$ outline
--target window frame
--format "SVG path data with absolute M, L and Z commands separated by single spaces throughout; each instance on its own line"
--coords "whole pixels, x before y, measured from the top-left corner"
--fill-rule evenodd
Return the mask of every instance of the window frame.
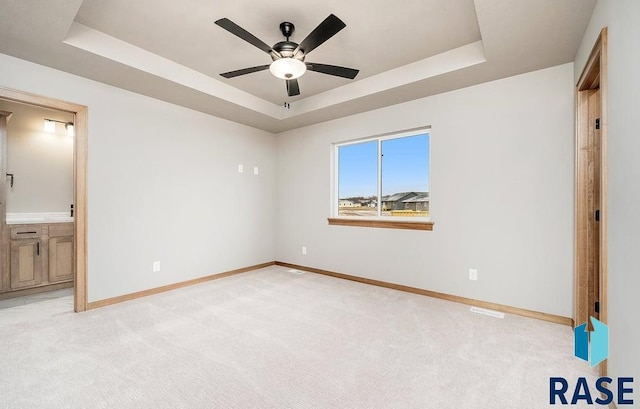
M 418 128 L 415 128 L 342 142 L 336 142 L 332 144 L 332 185 L 330 215 L 328 221 L 330 225 L 402 229 L 419 230 L 432 230 L 434 225 L 431 208 L 432 174 L 431 158 L 432 134 L 431 125 Z M 382 171 L 382 142 L 389 140 L 416 136 L 425 134 L 429 135 L 428 143 L 429 149 L 428 162 L 429 176 L 428 180 L 430 204 L 428 217 L 395 217 L 382 215 L 382 182 L 383 178 Z M 339 168 L 339 151 L 341 147 L 370 142 L 377 141 L 377 200 L 377 216 L 343 216 L 339 214 L 339 179 L 340 175 Z

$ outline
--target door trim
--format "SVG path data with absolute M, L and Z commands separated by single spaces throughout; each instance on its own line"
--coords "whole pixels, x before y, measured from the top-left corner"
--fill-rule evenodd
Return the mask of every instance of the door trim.
M 74 312 L 86 311 L 87 307 L 87 187 L 88 131 L 88 107 L 56 99 L 7 88 L 0 87 L 0 98 L 68 112 L 75 114 L 74 125 L 74 151 L 73 155 L 74 175 L 74 290 Z
M 7 125 L 13 113 L 0 110 L 0 201 L 0 244 L 1 248 L 0 253 L 0 290 L 9 291 L 10 287 L 10 267 L 8 261 L 10 250 L 8 235 L 6 228 L 6 203 L 7 191 L 6 186 L 7 136 Z
M 574 321 L 577 326 L 588 319 L 588 275 L 583 266 L 587 263 L 586 254 L 582 251 L 586 239 L 583 233 L 588 215 L 584 215 L 583 202 L 586 198 L 585 187 L 580 176 L 586 167 L 586 162 L 579 151 L 584 139 L 588 136 L 589 118 L 586 101 L 592 89 L 600 88 L 600 192 L 599 253 L 599 301 L 600 305 L 599 320 L 604 323 L 608 322 L 607 309 L 607 202 L 607 182 L 608 178 L 607 171 L 608 111 L 607 107 L 608 95 L 608 57 L 607 52 L 608 32 L 606 27 L 601 30 L 576 86 L 576 123 L 575 146 L 575 210 L 574 285 Z M 600 366 L 601 375 L 605 376 L 607 372 L 606 360 Z

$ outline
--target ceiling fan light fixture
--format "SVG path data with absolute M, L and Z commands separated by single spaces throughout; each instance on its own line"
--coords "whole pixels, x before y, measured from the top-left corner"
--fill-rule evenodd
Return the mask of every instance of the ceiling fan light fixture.
M 295 58 L 289 57 L 283 57 L 285 58 L 280 58 L 272 62 L 269 68 L 270 72 L 276 77 L 282 79 L 289 80 L 298 78 L 303 75 L 306 71 L 306 67 L 305 63 Z

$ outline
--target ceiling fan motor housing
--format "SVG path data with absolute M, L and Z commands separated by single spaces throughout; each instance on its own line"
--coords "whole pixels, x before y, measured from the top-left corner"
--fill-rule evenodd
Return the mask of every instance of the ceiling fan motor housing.
M 289 57 L 293 57 L 294 52 L 298 46 L 298 44 L 294 42 L 288 41 L 283 41 L 275 44 L 272 48 L 283 57 L 285 58 Z M 276 60 L 278 55 L 272 54 L 272 59 Z M 303 52 L 299 52 L 297 57 L 303 56 Z M 303 59 L 302 57 L 298 59 Z
M 298 44 L 289 40 L 290 36 L 292 35 L 295 30 L 294 24 L 289 22 L 282 22 L 279 27 L 282 34 L 286 37 L 286 41 L 278 42 L 272 47 L 280 56 L 285 58 L 294 57 L 294 53 L 298 46 Z M 304 60 L 304 54 L 300 51 L 296 57 L 296 58 L 302 61 Z M 274 61 L 279 57 L 272 52 L 271 56 Z

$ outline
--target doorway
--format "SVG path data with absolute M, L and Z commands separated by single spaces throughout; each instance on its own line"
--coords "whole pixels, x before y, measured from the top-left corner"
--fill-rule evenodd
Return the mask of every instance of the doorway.
M 87 107 L 59 100 L 10 89 L 0 87 L 0 99 L 54 110 L 66 113 L 72 116 L 74 129 L 73 144 L 73 223 L 71 227 L 73 235 L 73 258 L 72 262 L 73 278 L 73 297 L 74 311 L 78 312 L 85 311 L 87 306 L 86 271 L 86 205 L 87 201 L 86 192 L 87 146 Z M 5 214 L 5 200 L 0 200 L 1 213 L 0 228 L 2 229 L 3 249 L 8 249 L 9 232 L 6 225 Z M 8 253 L 3 250 L 0 268 L 4 274 L 8 269 Z M 65 245 L 63 239 L 59 239 L 55 242 L 63 248 Z M 0 132 L 6 133 L 5 127 L 1 127 Z M 6 153 L 6 145 L 0 148 Z M 2 168 L 6 166 L 6 162 L 2 160 Z M 35 251 L 39 250 L 37 241 Z M 7 115 L 3 118 L 6 122 Z
M 591 329 L 589 317 L 593 317 L 606 324 L 607 320 L 607 243 L 606 239 L 607 213 L 607 108 L 607 29 L 603 28 L 594 46 L 576 87 L 575 194 L 575 284 L 575 293 L 574 322 L 576 326 L 587 321 Z M 601 374 L 606 375 L 606 363 L 602 363 L 600 368 Z

